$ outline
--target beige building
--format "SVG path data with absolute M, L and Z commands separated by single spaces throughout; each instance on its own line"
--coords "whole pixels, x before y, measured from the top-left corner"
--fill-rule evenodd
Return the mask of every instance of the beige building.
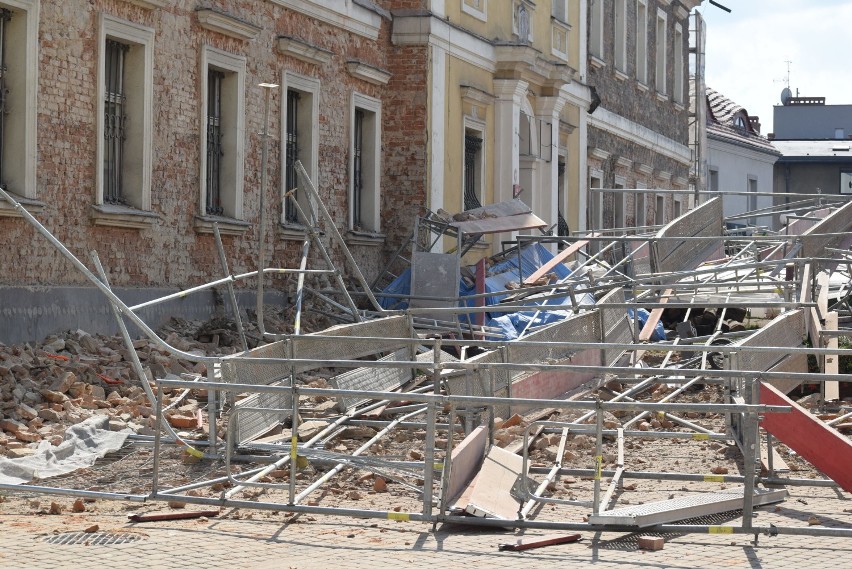
M 426 150 L 427 170 L 427 205 L 433 212 L 440 208 L 452 212 L 506 200 L 518 194 L 547 224 L 556 225 L 562 215 L 572 228 L 581 223 L 576 199 L 584 182 L 581 135 L 577 127 L 588 103 L 583 90 L 573 83 L 582 59 L 584 3 L 576 0 L 531 1 L 527 0 L 462 0 L 458 2 L 426 0 L 419 10 L 393 11 L 392 43 L 396 46 L 410 46 L 423 51 L 429 67 L 426 73 L 426 109 L 429 137 Z

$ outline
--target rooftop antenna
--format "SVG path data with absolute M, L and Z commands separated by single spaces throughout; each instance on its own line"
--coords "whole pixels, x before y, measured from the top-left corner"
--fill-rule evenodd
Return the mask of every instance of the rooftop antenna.
M 784 82 L 785 86 L 782 90 L 781 95 L 781 102 L 785 107 L 793 96 L 792 91 L 790 87 L 790 80 L 792 60 L 785 60 L 787 67 L 786 77 L 782 79 L 777 79 L 773 82 Z M 798 89 L 797 91 L 797 97 L 798 95 Z

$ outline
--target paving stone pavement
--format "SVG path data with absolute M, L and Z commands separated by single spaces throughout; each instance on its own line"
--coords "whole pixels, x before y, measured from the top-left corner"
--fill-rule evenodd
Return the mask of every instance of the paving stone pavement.
M 762 536 L 755 547 L 750 536 L 736 535 L 680 534 L 667 536 L 663 551 L 638 551 L 636 534 L 585 533 L 583 541 L 522 552 L 499 552 L 497 545 L 512 540 L 513 533 L 456 526 L 439 528 L 433 534 L 430 524 L 305 515 L 292 517 L 241 510 L 239 520 L 230 515 L 219 518 L 131 524 L 123 512 L 50 515 L 25 515 L 4 513 L 0 505 L 0 569 L 81 568 L 95 567 L 196 568 L 295 568 L 300 569 L 410 567 L 444 567 L 474 564 L 477 569 L 512 567 L 558 568 L 573 567 L 620 567 L 686 569 L 710 567 L 785 568 L 852 567 L 852 539 L 834 537 Z M 808 527 L 807 519 L 816 514 L 824 527 L 852 528 L 852 496 L 838 491 L 810 489 L 790 489 L 791 495 L 780 507 L 763 507 L 757 512 L 756 523 Z M 78 532 L 95 523 L 100 531 L 139 538 L 132 543 L 75 545 L 47 543 L 47 538 L 67 532 Z M 526 535 L 540 535 L 553 532 L 535 530 Z M 739 525 L 738 518 L 728 524 Z

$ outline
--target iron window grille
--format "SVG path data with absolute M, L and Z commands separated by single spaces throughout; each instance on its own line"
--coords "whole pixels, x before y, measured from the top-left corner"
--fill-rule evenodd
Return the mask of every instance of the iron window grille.
M 125 68 L 126 56 L 130 46 L 114 40 L 107 40 L 105 48 L 105 76 L 104 131 L 104 171 L 103 202 L 111 204 L 124 204 L 124 146 L 127 136 L 126 95 L 125 88 Z
M 300 95 L 297 91 L 287 90 L 287 106 L 285 152 L 285 169 L 286 191 L 293 191 L 293 197 L 285 200 L 284 211 L 285 223 L 295 223 L 299 220 L 297 210 L 292 201 L 297 195 L 295 190 L 297 183 L 295 164 L 298 159 L 299 150 L 298 143 L 298 107 Z
M 365 113 L 362 109 L 356 109 L 354 119 L 353 148 L 353 226 L 356 228 L 361 226 L 361 207 L 364 188 L 363 187 L 363 170 L 362 166 L 363 148 L 363 128 Z
M 477 194 L 477 185 L 476 168 L 483 142 L 483 139 L 471 134 L 465 134 L 464 177 L 464 209 L 467 210 L 483 207 Z
M 221 201 L 221 174 L 222 158 L 224 154 L 222 142 L 222 88 L 224 73 L 210 68 L 208 72 L 207 112 L 206 171 L 206 213 L 213 215 L 220 215 L 224 212 Z
M 570 230 L 568 224 L 563 215 L 561 209 L 558 210 L 557 229 L 557 235 L 561 237 L 570 235 Z M 559 160 L 557 163 L 557 178 L 558 190 L 561 194 L 563 188 L 564 176 L 566 169 L 566 162 Z

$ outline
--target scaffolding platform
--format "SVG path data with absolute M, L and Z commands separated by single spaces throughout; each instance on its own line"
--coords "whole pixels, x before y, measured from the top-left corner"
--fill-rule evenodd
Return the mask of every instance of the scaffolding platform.
M 589 523 L 593 525 L 607 525 L 632 526 L 643 528 L 666 523 L 670 523 L 703 516 L 707 516 L 742 509 L 744 498 L 743 487 L 720 492 L 696 494 L 673 499 L 620 508 L 602 512 L 590 516 Z M 783 489 L 764 490 L 756 489 L 754 495 L 753 506 L 766 505 L 783 501 L 789 493 Z

